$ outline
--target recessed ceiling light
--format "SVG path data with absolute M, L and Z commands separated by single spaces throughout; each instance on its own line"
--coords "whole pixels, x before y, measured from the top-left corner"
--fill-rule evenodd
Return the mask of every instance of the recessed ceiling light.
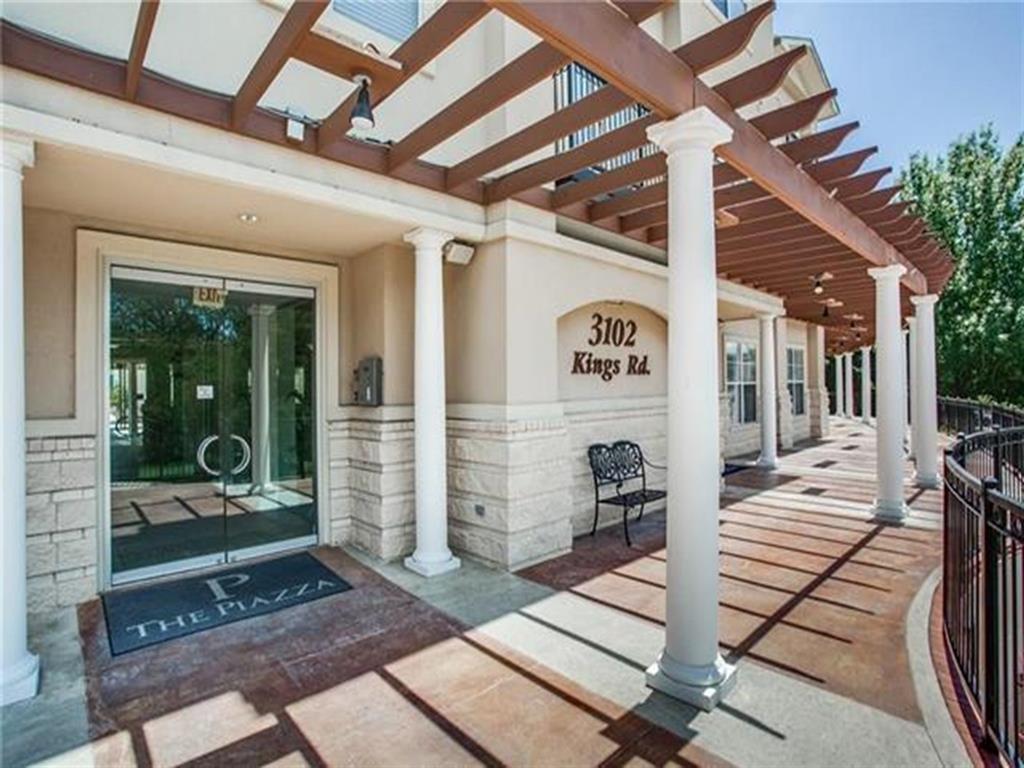
M 242 212 L 238 214 L 238 218 L 242 223 L 249 224 L 254 224 L 259 222 L 259 217 L 257 214 L 250 212 Z

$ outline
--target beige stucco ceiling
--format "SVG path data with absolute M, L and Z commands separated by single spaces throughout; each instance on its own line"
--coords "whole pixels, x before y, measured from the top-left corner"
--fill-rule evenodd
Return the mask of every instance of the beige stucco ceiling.
M 398 242 L 409 227 L 395 221 L 380 219 L 146 166 L 51 145 L 37 144 L 35 166 L 25 173 L 25 205 L 63 211 L 82 217 L 126 225 L 132 229 L 181 234 L 182 239 L 194 241 L 198 238 L 264 252 L 307 254 L 329 259 L 360 254 L 384 242 Z M 238 218 L 241 212 L 254 213 L 260 218 L 256 224 L 245 224 Z

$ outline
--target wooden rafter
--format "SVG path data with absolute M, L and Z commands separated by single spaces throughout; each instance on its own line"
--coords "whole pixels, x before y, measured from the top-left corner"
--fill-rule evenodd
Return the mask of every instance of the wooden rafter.
M 848 135 L 857 127 L 858 123 L 850 123 L 845 125 L 784 144 L 780 148 L 787 156 L 798 157 L 802 163 L 834 152 Z M 596 222 L 665 200 L 663 188 L 652 185 L 633 193 L 618 195 L 610 199 L 593 203 L 589 210 L 589 219 Z M 608 174 L 561 188 L 552 195 L 552 207 L 559 208 L 572 202 L 570 194 L 578 186 L 588 185 L 589 198 L 621 188 L 620 184 L 602 185 L 598 183 Z M 726 163 L 717 163 L 713 169 L 714 181 L 716 186 L 743 180 L 747 178 Z M 640 175 L 630 181 L 639 181 L 659 175 L 664 172 L 664 156 L 660 155 L 660 165 L 656 165 L 657 171 L 649 176 Z M 650 157 L 617 170 L 625 173 L 633 166 L 639 166 Z
M 486 15 L 490 8 L 486 3 L 475 0 L 465 0 L 458 2 L 445 2 L 399 46 L 389 56 L 402 65 L 402 75 L 396 83 L 375 85 L 370 91 L 371 101 L 374 106 L 381 104 L 402 84 L 414 76 Z M 342 141 L 351 125 L 351 114 L 358 94 L 354 91 L 336 107 L 322 123 L 318 132 L 318 145 L 321 151 Z
M 771 94 L 781 86 L 792 69 L 809 51 L 808 46 L 800 46 L 783 53 L 716 85 L 714 90 L 735 108 L 752 103 Z
M 304 36 L 292 53 L 295 59 L 342 79 L 352 81 L 359 75 L 369 76 L 377 88 L 393 88 L 402 78 L 402 68 L 399 63 L 385 57 L 311 32 Z
M 749 122 L 748 126 L 761 134 L 762 138 L 771 140 L 786 135 L 794 130 L 789 126 L 796 125 L 806 126 L 813 123 L 824 108 L 837 94 L 836 89 L 830 89 L 787 106 L 753 118 Z
M 235 97 L 232 106 L 231 123 L 234 128 L 240 127 L 249 116 L 268 88 L 329 4 L 329 0 L 295 0 L 252 68 Z
M 564 170 L 564 165 L 561 169 L 562 173 L 552 177 L 549 173 L 536 173 L 537 168 L 546 170 L 554 166 L 553 159 L 544 160 L 522 169 L 522 173 L 516 172 L 493 182 L 494 189 L 488 189 L 489 199 L 502 199 L 500 195 L 509 195 L 521 191 L 525 182 L 541 178 L 547 181 L 572 172 Z M 716 184 L 723 184 L 737 178 L 741 179 L 746 177 L 737 173 L 729 166 L 720 164 L 715 166 Z M 570 185 L 563 191 L 557 189 L 552 199 L 553 206 L 557 208 L 574 201 L 579 198 L 571 191 L 576 185 Z M 768 116 L 785 111 L 787 120 L 792 121 L 806 119 L 806 110 L 792 110 L 788 107 L 783 107 L 768 114 Z M 577 148 L 580 156 L 591 158 L 596 155 L 600 155 L 605 149 L 604 145 L 598 144 L 591 151 L 585 150 L 588 145 L 599 141 L 603 136 Z M 596 194 L 607 192 L 618 189 L 620 185 L 606 185 L 597 180 L 588 180 L 588 188 Z M 639 205 L 632 205 L 624 201 L 630 196 L 624 195 L 618 207 L 623 211 L 639 208 Z M 656 173 L 652 173 L 648 178 L 663 174 L 665 167 L 663 154 L 659 153 L 661 160 Z M 792 132 L 805 127 L 806 123 L 789 122 L 787 132 Z M 660 185 L 661 197 L 652 199 L 651 202 L 665 201 L 667 193 L 667 186 Z M 620 129 L 622 135 L 636 138 L 636 135 L 625 130 L 630 125 L 640 122 L 635 121 Z M 841 141 L 848 133 L 836 133 L 830 138 Z M 592 220 L 598 220 L 611 214 L 603 211 L 599 215 L 595 215 Z M 616 145 L 618 152 L 627 151 L 630 147 L 621 150 L 621 142 Z M 646 134 L 639 140 L 636 146 L 640 146 L 646 139 Z M 821 142 L 816 146 L 823 147 L 829 146 L 828 142 Z M 653 120 L 649 120 L 644 125 L 644 131 L 646 127 Z M 818 101 L 818 97 L 812 97 L 813 101 Z M 809 100 L 805 100 L 797 103 L 802 104 Z M 598 162 L 602 158 L 589 162 Z M 576 170 L 586 166 L 577 166 Z M 650 196 L 655 193 L 646 193 Z
M 595 92 L 528 126 L 450 168 L 448 179 L 448 189 L 454 188 L 485 175 L 625 108 L 635 102 L 628 95 L 607 85 Z M 772 10 L 775 5 L 770 2 L 758 6 L 676 49 L 674 53 L 687 63 L 698 74 L 738 54 L 749 42 L 757 27 Z
M 142 0 L 139 7 L 133 38 L 125 72 L 125 97 L 130 100 L 135 99 L 143 68 L 144 62 L 159 6 L 159 0 Z
M 0 18 L 0 57 L 5 65 L 116 99 L 125 99 L 126 63 L 65 44 L 55 39 L 26 30 Z M 232 97 L 196 88 L 143 70 L 135 101 L 138 105 L 199 123 L 312 155 L 318 152 L 315 131 L 307 131 L 305 139 L 298 144 L 286 140 L 286 118 L 257 107 L 244 125 L 236 128 L 231 125 Z M 387 147 L 345 138 L 320 153 L 320 157 L 378 174 L 387 174 Z M 396 178 L 432 190 L 444 191 L 444 167 L 419 161 L 400 171 Z M 457 197 L 479 203 L 483 200 L 482 184 L 467 185 L 452 193 Z M 530 199 L 531 204 L 544 204 L 540 199 Z
M 393 146 L 390 155 L 390 169 L 396 169 L 427 152 L 470 124 L 490 113 L 506 102 L 552 74 L 567 63 L 565 55 L 544 43 L 539 43 L 515 59 L 413 130 Z
M 491 203 L 504 200 L 519 192 L 569 175 L 579 170 L 609 159 L 642 145 L 646 142 L 646 129 L 660 120 L 656 115 L 649 114 L 606 133 L 577 147 L 531 164 L 503 176 L 487 185 L 487 200 Z
M 909 267 L 901 282 L 916 292 L 928 290 L 924 275 L 843 204 L 829 197 L 825 190 L 767 141 L 758 129 L 738 116 L 727 101 L 696 78 L 688 67 L 612 7 L 598 3 L 588 4 L 586 14 L 571 5 L 520 0 L 492 0 L 496 7 L 573 58 L 582 61 L 610 83 L 645 103 L 661 118 L 673 118 L 698 106 L 706 106 L 732 129 L 732 141 L 717 148 L 718 155 L 770 191 L 777 199 L 799 212 L 874 265 L 901 263 Z M 606 56 L 607 40 L 617 40 L 630 56 Z
M 541 41 L 469 90 L 469 91 L 413 130 L 393 146 L 390 155 L 389 166 L 393 171 L 442 143 L 459 131 L 480 119 L 531 87 L 554 74 L 557 70 L 569 63 L 569 59 L 560 51 Z M 633 22 L 641 22 L 661 9 L 663 2 L 630 2 L 618 3 Z

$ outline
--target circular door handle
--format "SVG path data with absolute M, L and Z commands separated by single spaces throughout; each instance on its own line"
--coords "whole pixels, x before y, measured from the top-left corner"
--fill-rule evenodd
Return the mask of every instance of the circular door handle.
M 219 440 L 220 435 L 209 435 L 201 441 L 197 449 L 196 456 L 196 460 L 200 467 L 210 476 L 217 477 L 220 473 L 210 468 L 205 459 L 206 452 L 211 445 Z M 242 472 L 249 466 L 251 459 L 251 450 L 249 445 L 245 439 L 236 434 L 232 434 L 230 439 L 238 441 L 241 444 L 243 453 L 241 461 L 231 471 L 231 475 L 236 475 Z

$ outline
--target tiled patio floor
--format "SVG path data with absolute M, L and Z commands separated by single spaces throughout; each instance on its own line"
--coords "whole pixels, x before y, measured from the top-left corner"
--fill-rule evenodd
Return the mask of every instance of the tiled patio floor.
M 784 454 L 778 474 L 747 470 L 728 476 L 721 523 L 721 627 L 723 652 L 739 664 L 739 683 L 729 700 L 712 714 L 700 713 L 644 687 L 643 671 L 661 649 L 664 608 L 664 519 L 654 514 L 635 527 L 634 548 L 625 547 L 619 526 L 577 541 L 573 553 L 510 576 L 469 562 L 458 572 L 425 582 L 394 564 L 381 564 L 328 547 L 316 553 L 355 587 L 349 592 L 111 659 L 98 600 L 79 608 L 90 744 L 57 758 L 61 764 L 258 766 L 545 765 L 951 765 L 965 762 L 930 672 L 928 613 L 940 558 L 937 492 L 917 494 L 911 523 L 902 527 L 879 526 L 866 517 L 873 490 L 873 430 L 839 423 L 831 439 Z M 41 732 L 36 757 L 54 753 Z M 7 734 L 18 718 L 8 710 L 4 720 Z

